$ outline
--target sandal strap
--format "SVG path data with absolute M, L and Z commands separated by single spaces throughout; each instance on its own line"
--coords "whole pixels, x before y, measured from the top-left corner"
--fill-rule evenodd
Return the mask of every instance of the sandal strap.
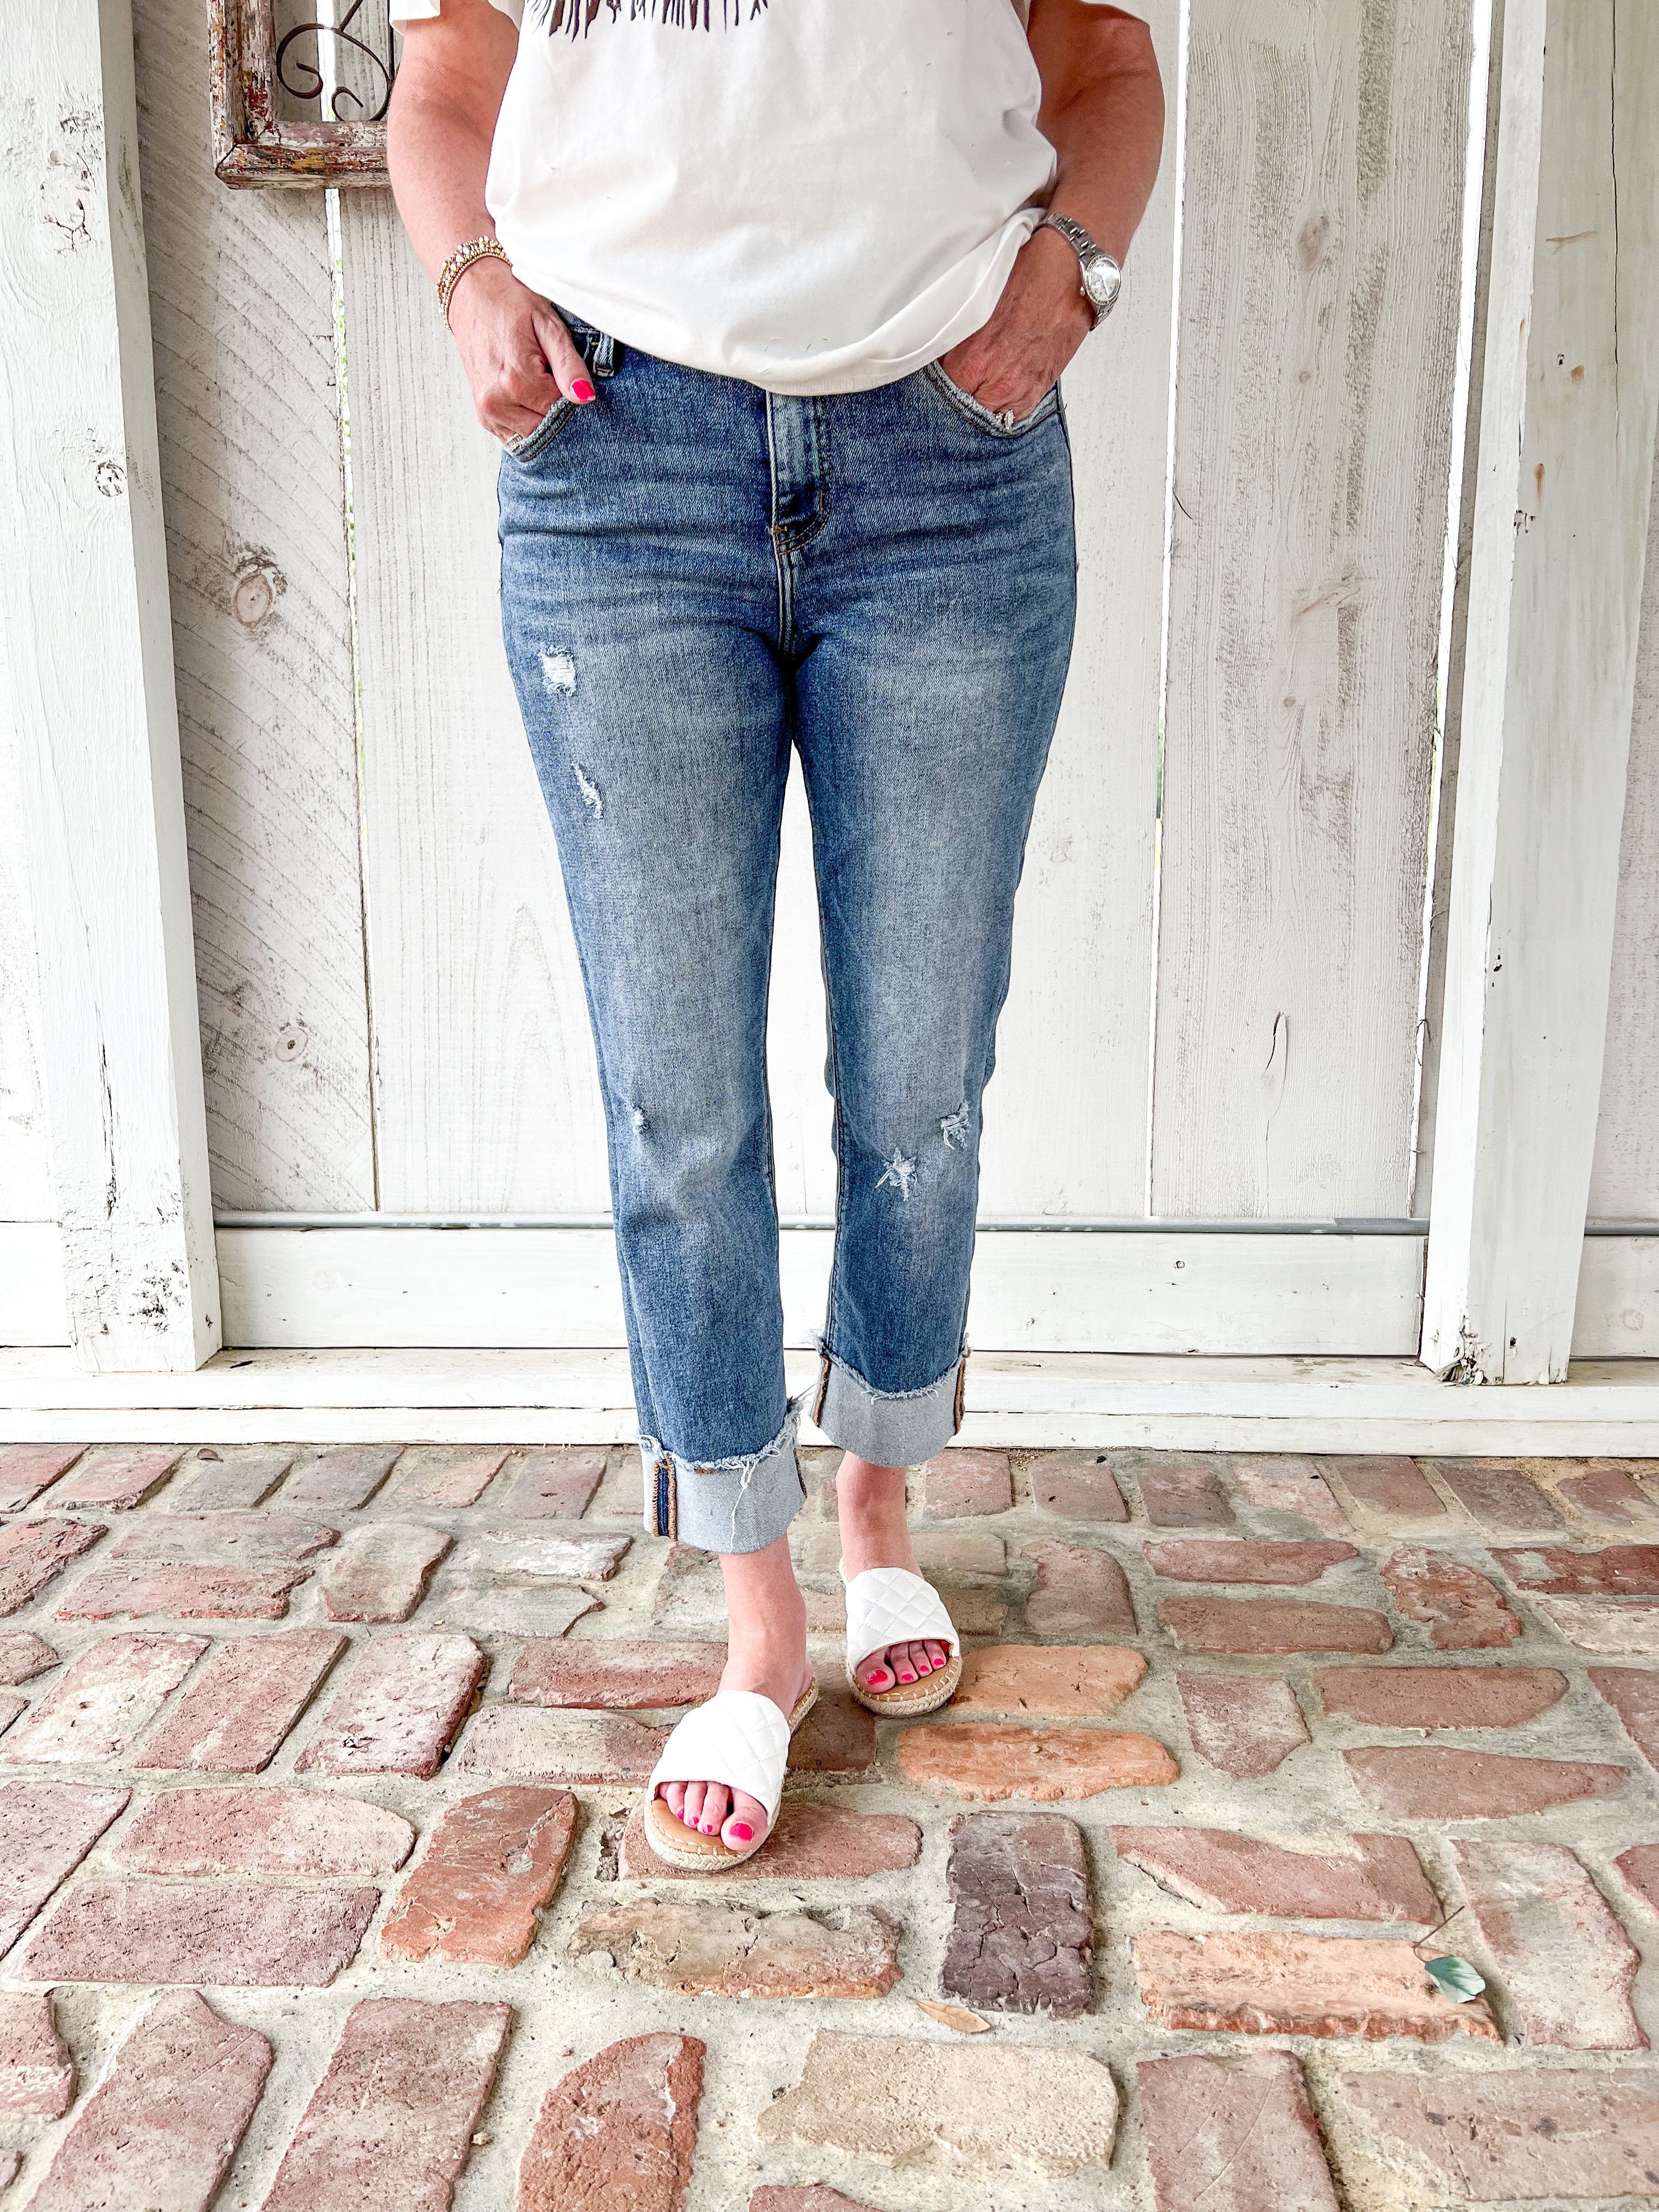
M 649 1780 L 649 1793 L 654 1795 L 660 1783 L 699 1781 L 720 1784 L 755 1798 L 766 1808 L 769 1825 L 776 1814 L 791 1741 L 788 1718 L 771 1699 L 751 1691 L 723 1691 L 687 1714 L 672 1732 Z
M 853 1670 L 871 1654 L 896 1643 L 931 1640 L 946 1643 L 953 1657 L 960 1655 L 960 1643 L 949 1615 L 936 1590 L 919 1575 L 898 1568 L 879 1567 L 863 1571 L 847 1583 L 847 1664 Z

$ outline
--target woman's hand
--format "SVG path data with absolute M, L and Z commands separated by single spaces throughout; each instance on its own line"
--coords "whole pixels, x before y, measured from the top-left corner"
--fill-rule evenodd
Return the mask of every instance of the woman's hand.
M 1093 327 L 1093 310 L 1082 292 L 1078 257 L 1053 229 L 1036 231 L 1018 256 L 993 316 L 981 330 L 942 356 L 940 366 L 954 383 L 994 412 L 1023 418 L 1036 408 Z
M 586 367 L 564 323 L 546 300 L 526 289 L 502 262 L 487 256 L 465 270 L 451 299 L 450 321 L 481 424 L 503 442 L 532 433 L 562 395 L 584 405 L 596 396 Z

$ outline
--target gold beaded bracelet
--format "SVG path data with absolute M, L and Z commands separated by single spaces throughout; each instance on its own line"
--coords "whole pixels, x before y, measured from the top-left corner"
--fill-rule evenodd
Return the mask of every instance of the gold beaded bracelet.
M 487 235 L 476 238 L 457 247 L 443 265 L 436 280 L 435 288 L 441 309 L 447 325 L 451 301 L 456 285 L 466 270 L 482 258 L 493 258 L 510 264 L 508 256 L 495 237 Z

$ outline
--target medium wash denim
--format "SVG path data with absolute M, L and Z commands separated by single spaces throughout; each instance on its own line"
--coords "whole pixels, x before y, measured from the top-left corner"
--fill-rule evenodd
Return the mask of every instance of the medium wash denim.
M 833 1442 L 879 1464 L 911 1465 L 939 1449 L 959 1427 L 983 1093 L 1008 981 L 1014 893 L 1070 656 L 1076 585 L 1070 455 L 1058 392 L 1012 425 L 957 390 L 936 367 L 871 392 L 793 399 L 647 356 L 572 322 L 599 393 L 586 407 L 564 401 L 504 454 L 499 483 L 506 649 L 558 848 L 592 1024 L 606 1113 L 614 1215 L 643 1458 L 647 1528 L 720 1553 L 761 1549 L 785 1530 L 804 1497 L 785 1376 L 765 1030 L 781 823 L 792 744 L 799 753 L 810 807 L 827 989 L 838 1200 L 834 1261 L 812 1417 Z

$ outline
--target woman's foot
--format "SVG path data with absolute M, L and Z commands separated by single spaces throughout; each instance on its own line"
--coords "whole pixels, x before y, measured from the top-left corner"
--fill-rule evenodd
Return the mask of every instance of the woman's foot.
M 721 1556 L 728 1617 L 728 1655 L 720 1688 L 759 1692 L 788 1717 L 813 1679 L 806 1654 L 806 1615 L 804 1600 L 796 1583 L 786 1536 L 760 1552 Z M 767 1808 L 754 1798 L 719 1781 L 661 1784 L 659 1794 L 682 1824 L 708 1838 L 718 1835 L 730 1850 L 748 1853 L 766 1835 Z
M 918 1572 L 906 1515 L 906 1469 L 878 1466 L 848 1452 L 842 1459 L 836 1480 L 843 1570 L 848 1579 L 872 1567 L 894 1567 Z M 951 1656 L 949 1647 L 939 1640 L 894 1644 L 866 1656 L 855 1669 L 857 1680 L 866 1689 L 878 1693 L 922 1679 L 946 1667 Z

